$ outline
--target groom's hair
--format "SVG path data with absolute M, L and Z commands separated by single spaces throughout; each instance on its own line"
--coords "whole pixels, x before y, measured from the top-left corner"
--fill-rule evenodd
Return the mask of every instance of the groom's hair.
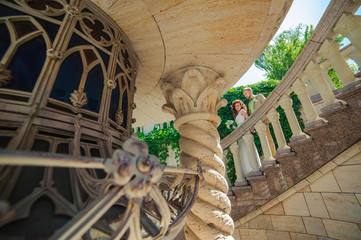
M 253 92 L 253 90 L 249 87 L 247 87 L 243 89 L 243 92 L 247 91 L 251 91 L 252 94 Z

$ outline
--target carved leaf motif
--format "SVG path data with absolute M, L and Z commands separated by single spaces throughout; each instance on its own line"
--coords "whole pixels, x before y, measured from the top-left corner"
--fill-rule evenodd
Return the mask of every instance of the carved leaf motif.
M 162 85 L 162 89 L 167 103 L 163 106 L 163 110 L 172 114 L 177 117 L 192 112 L 211 112 L 216 114 L 219 108 L 226 105 L 227 101 L 224 99 L 220 99 L 225 82 L 222 78 L 210 79 L 211 83 L 207 87 L 207 83 L 202 74 L 198 69 L 190 69 L 185 72 L 180 84 L 180 88 L 174 87 L 171 83 L 167 82 Z
M 192 98 L 194 103 L 197 102 L 200 93 L 205 89 L 206 85 L 204 78 L 200 72 L 196 69 L 191 69 L 186 72 L 183 77 L 181 85 L 181 89 L 186 93 Z
M 194 109 L 194 102 L 192 99 L 186 92 L 179 88 L 177 88 L 172 92 L 171 97 L 173 100 L 174 104 L 174 108 L 178 115 L 182 115 L 186 113 L 192 112 Z
M 217 112 L 219 108 L 219 107 L 223 106 L 224 102 L 220 98 L 222 93 L 221 89 L 223 89 L 224 85 L 224 81 L 222 78 L 218 78 L 216 81 L 209 86 L 202 92 L 197 100 L 197 109 L 198 111 L 202 111 Z M 218 103 L 223 102 L 220 104 Z
M 0 87 L 8 84 L 11 83 L 12 78 L 11 71 L 7 69 L 5 65 L 1 64 L 0 65 Z
M 85 92 L 83 92 L 83 89 L 78 89 L 80 90 L 76 90 L 71 94 L 70 98 L 69 98 L 72 103 L 74 107 L 79 108 L 87 104 L 87 97 Z

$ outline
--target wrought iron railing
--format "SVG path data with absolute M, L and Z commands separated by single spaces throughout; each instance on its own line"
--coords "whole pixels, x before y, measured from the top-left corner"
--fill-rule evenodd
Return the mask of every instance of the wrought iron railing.
M 72 184 L 79 182 L 89 197 L 83 208 L 76 212 L 72 218 L 52 235 L 49 239 L 92 239 L 96 238 L 107 239 L 173 239 L 184 226 L 186 217 L 196 198 L 200 180 L 200 171 L 174 167 L 160 166 L 157 157 L 148 154 L 147 144 L 139 142 L 135 136 L 124 143 L 123 150 L 117 150 L 114 154 L 112 159 L 84 158 L 58 154 L 0 151 L 0 179 L 8 178 L 9 169 L 13 167 L 25 166 L 53 168 L 73 168 L 77 176 L 76 181 L 73 180 Z M 1 200 L 0 223 L 0 227 L 24 217 L 24 204 L 27 204 L 25 199 L 11 206 L 5 199 Z M 102 170 L 108 174 L 102 179 L 93 176 L 88 172 Z M 40 194 L 49 190 L 52 183 L 49 183 L 48 188 L 35 188 L 33 192 Z

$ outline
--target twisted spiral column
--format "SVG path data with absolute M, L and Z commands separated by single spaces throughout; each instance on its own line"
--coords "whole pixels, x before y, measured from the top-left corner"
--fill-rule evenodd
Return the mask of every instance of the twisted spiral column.
M 216 72 L 208 68 L 202 67 L 192 67 L 179 70 L 170 77 L 167 82 L 163 84 L 162 89 L 168 103 L 163 106 L 163 110 L 172 113 L 176 118 L 174 125 L 176 129 L 180 132 L 181 137 L 179 142 L 181 150 L 180 160 L 183 167 L 197 169 L 199 161 L 203 170 L 204 181 L 202 183 L 198 193 L 198 197 L 187 218 L 187 222 L 185 228 L 185 234 L 188 239 L 233 239 L 232 235 L 234 228 L 233 221 L 229 215 L 231 209 L 231 205 L 227 195 L 228 188 L 226 179 L 224 178 L 225 168 L 222 158 L 222 151 L 217 126 L 220 124 L 221 120 L 217 114 L 218 109 L 226 104 L 226 100 L 220 99 L 225 82 Z

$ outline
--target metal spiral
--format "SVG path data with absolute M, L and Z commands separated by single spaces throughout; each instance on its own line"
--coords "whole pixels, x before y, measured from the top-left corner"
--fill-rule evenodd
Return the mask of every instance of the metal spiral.
M 187 226 L 185 226 L 185 232 L 187 239 L 233 239 L 232 235 L 234 226 L 233 221 L 229 215 L 231 210 L 231 204 L 227 194 L 228 188 L 226 180 L 224 177 L 225 171 L 225 167 L 222 158 L 222 150 L 219 141 L 219 135 L 216 127 L 218 123 L 208 120 L 195 119 L 179 126 L 175 123 L 181 135 L 180 141 L 181 155 L 181 162 L 183 167 L 196 169 L 199 160 L 203 171 L 204 180 L 199 190 L 198 197 L 187 218 Z M 219 118 L 217 115 L 215 118 Z

